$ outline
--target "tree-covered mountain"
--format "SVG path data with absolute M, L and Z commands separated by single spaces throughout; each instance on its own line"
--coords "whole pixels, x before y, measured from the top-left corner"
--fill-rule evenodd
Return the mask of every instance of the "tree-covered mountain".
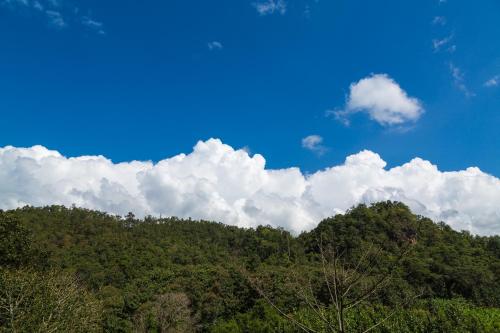
M 53 206 L 40 208 L 26 207 L 0 213 L 1 294 L 0 325 L 2 331 L 36 331 L 45 320 L 42 306 L 33 310 L 25 303 L 18 303 L 18 312 L 21 317 L 28 311 L 36 311 L 41 318 L 16 329 L 11 325 L 22 325 L 13 319 L 8 300 L 23 293 L 16 285 L 30 283 L 42 290 L 49 288 L 42 283 L 54 285 L 52 294 L 32 293 L 29 298 L 43 304 L 44 297 L 58 304 L 60 295 L 74 295 L 64 310 L 79 309 L 82 330 L 103 330 L 107 332 L 190 332 L 296 332 L 298 327 L 278 313 L 277 309 L 301 319 L 319 332 L 327 330 L 296 291 L 297 282 L 304 278 L 311 283 L 311 291 L 327 313 L 332 306 L 321 278 L 323 249 L 329 248 L 341 253 L 346 266 L 354 266 L 371 249 L 376 249 L 373 261 L 359 285 L 364 285 L 390 270 L 390 279 L 378 293 L 362 304 L 346 318 L 352 330 L 357 332 L 383 314 L 398 308 L 397 314 L 373 330 L 420 332 L 477 331 L 494 332 L 500 330 L 500 236 L 481 237 L 453 230 L 445 224 L 414 215 L 403 203 L 383 202 L 370 206 L 360 205 L 346 213 L 324 220 L 312 231 L 295 236 L 284 230 L 262 226 L 255 229 L 244 229 L 213 222 L 149 217 L 137 219 L 131 214 L 121 217 L 84 209 Z M 53 311 L 64 321 L 68 314 L 55 306 Z M 400 301 L 408 298 L 416 299 L 409 304 Z M 63 326 L 54 326 L 56 331 L 66 331 Z

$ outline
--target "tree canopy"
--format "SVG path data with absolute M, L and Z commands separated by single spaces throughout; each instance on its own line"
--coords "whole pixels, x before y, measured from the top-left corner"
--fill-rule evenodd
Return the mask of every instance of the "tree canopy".
M 360 205 L 347 212 L 321 221 L 314 230 L 295 236 L 285 230 L 262 226 L 250 230 L 213 222 L 150 217 L 139 219 L 132 214 L 122 217 L 75 207 L 52 206 L 39 208 L 27 207 L 0 213 L 0 264 L 4 283 L 11 283 L 16 273 L 19 279 L 42 282 L 41 276 L 63 277 L 56 286 L 76 290 L 74 299 L 94 310 L 82 315 L 83 323 L 94 323 L 98 317 L 100 330 L 108 332 L 157 331 L 162 332 L 178 331 L 225 332 L 295 332 L 296 328 L 280 316 L 261 296 L 253 283 L 256 279 L 264 285 L 266 293 L 285 311 L 314 322 L 314 317 L 291 285 L 294 272 L 304 272 L 303 276 L 313 282 L 315 295 L 327 311 L 331 306 L 324 286 L 318 278 L 321 273 L 321 246 L 330 246 L 343 253 L 346 263 L 355 263 L 371 245 L 378 249 L 370 276 L 374 277 L 391 268 L 391 280 L 375 298 L 362 304 L 358 314 L 349 315 L 348 324 L 354 327 L 392 310 L 405 295 L 422 293 L 416 303 L 398 312 L 381 330 L 399 325 L 401 333 L 405 324 L 434 316 L 439 319 L 441 331 L 453 322 L 452 315 L 468 316 L 467 322 L 486 331 L 500 322 L 500 236 L 482 237 L 452 230 L 449 226 L 415 215 L 402 203 L 382 202 L 370 206 Z M 408 242 L 413 248 L 394 268 L 391 264 Z M 0 326 L 8 331 L 7 315 L 1 313 Z M 177 308 L 179 312 L 164 312 L 164 308 Z M 41 294 L 32 297 L 55 297 Z

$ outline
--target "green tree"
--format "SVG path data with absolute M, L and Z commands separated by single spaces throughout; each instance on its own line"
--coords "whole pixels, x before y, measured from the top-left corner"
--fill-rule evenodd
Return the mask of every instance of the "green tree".
M 171 333 L 182 332 L 189 333 L 195 331 L 195 322 L 192 316 L 189 298 L 183 293 L 166 293 L 156 297 L 154 301 L 146 305 L 138 311 L 134 318 L 136 332 L 140 333 L 145 332 Z
M 24 264 L 30 259 L 31 249 L 31 240 L 29 231 L 20 224 L 17 218 L 7 213 L 0 212 L 0 267 L 19 267 Z
M 45 333 L 52 332 L 100 332 L 101 312 L 101 305 L 92 294 L 81 288 L 76 280 L 72 275 L 62 273 L 58 271 L 42 272 L 33 271 L 28 269 L 19 269 L 15 270 L 1 270 L 0 275 L 0 332 L 41 332 Z

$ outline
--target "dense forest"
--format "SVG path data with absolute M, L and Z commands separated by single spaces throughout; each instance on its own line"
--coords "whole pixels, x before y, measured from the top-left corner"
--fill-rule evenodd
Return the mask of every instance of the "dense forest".
M 402 203 L 382 202 L 370 206 L 360 205 L 343 214 L 323 220 L 315 229 L 297 236 L 281 229 L 264 226 L 253 229 L 244 229 L 213 222 L 149 217 L 138 219 L 131 213 L 124 217 L 84 209 L 53 206 L 40 208 L 26 207 L 9 211 L 0 211 L 0 332 L 9 332 L 346 332 L 500 332 L 500 236 L 482 237 L 452 230 L 449 226 L 415 215 Z M 339 321 L 339 305 L 346 310 Z

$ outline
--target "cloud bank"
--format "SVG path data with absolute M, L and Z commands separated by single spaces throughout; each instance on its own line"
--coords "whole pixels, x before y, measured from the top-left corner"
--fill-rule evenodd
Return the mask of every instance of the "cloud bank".
M 244 150 L 236 150 L 216 139 L 198 142 L 191 153 L 177 155 L 156 163 L 135 161 L 123 163 L 114 163 L 102 156 L 84 156 L 69 158 L 39 145 L 30 148 L 0 147 L 0 209 L 9 209 L 27 205 L 75 205 L 122 215 L 130 211 L 140 216 L 148 214 L 213 220 L 244 227 L 254 227 L 260 224 L 279 226 L 297 232 L 313 228 L 323 218 L 345 211 L 357 203 L 368 203 L 384 200 L 397 200 L 408 204 L 414 212 L 438 220 L 443 220 L 459 231 L 463 229 L 479 234 L 500 234 L 500 180 L 474 167 L 454 172 L 443 172 L 430 162 L 417 158 L 403 165 L 389 169 L 379 155 L 370 151 L 364 151 L 347 157 L 344 163 L 309 175 L 303 174 L 298 168 L 278 169 L 265 169 L 265 158 L 258 154 L 251 156 Z
M 332 113 L 339 119 L 348 124 L 348 119 L 349 115 L 359 112 L 366 112 L 370 117 L 373 120 L 384 126 L 401 125 L 410 122 L 414 122 L 418 120 L 424 111 L 423 107 L 418 99 L 408 96 L 406 92 L 392 79 L 386 74 L 374 74 L 358 81 L 350 85 L 350 91 L 344 109 L 339 111 L 330 111 L 327 113 Z

